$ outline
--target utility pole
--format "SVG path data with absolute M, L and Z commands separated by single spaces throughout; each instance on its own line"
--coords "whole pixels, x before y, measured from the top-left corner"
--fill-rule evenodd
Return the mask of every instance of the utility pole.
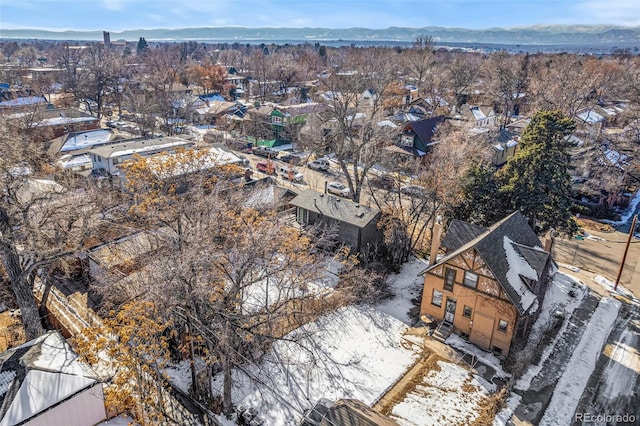
M 623 256 L 618 273 L 615 283 L 614 287 L 614 291 L 616 291 L 623 271 L 631 240 L 633 236 L 638 216 L 639 215 L 635 214 L 630 229 L 628 237 Z

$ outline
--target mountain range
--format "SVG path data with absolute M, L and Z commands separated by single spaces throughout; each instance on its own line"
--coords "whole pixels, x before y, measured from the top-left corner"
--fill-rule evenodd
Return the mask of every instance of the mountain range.
M 208 42 L 245 42 L 258 41 L 268 43 L 288 42 L 293 43 L 339 41 L 370 42 L 411 42 L 419 35 L 431 36 L 435 43 L 491 43 L 529 45 L 533 44 L 544 45 L 566 44 L 577 45 L 613 45 L 627 47 L 640 47 L 640 27 L 598 26 L 572 26 L 540 25 L 540 26 L 506 28 L 491 28 L 479 30 L 430 26 L 418 28 L 400 27 L 391 27 L 384 29 L 354 28 L 335 29 L 327 28 L 283 28 L 215 27 L 164 29 L 140 29 L 111 32 L 111 41 L 120 40 L 134 41 L 142 37 L 149 41 L 186 41 L 190 40 Z M 0 29 L 0 39 L 33 39 L 90 41 L 103 39 L 103 31 L 53 31 L 33 29 Z

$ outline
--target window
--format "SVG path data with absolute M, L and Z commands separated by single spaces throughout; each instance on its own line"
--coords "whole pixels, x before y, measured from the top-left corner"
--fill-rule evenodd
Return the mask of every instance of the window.
M 444 289 L 448 291 L 453 291 L 453 285 L 455 281 L 456 271 L 455 269 L 447 268 L 445 270 L 445 276 Z
M 463 312 L 463 316 L 469 318 L 471 318 L 472 314 L 472 308 L 466 305 L 464 305 Z
M 498 331 L 505 332 L 506 334 L 508 325 L 507 321 L 500 319 L 498 323 Z
M 276 115 L 272 116 L 272 123 L 275 124 L 281 125 L 283 122 L 283 118 L 280 116 L 274 116 Z
M 464 285 L 472 288 L 476 288 L 477 287 L 478 275 L 472 272 L 466 270 L 464 280 Z
M 441 291 L 434 289 L 433 292 L 432 301 L 431 303 L 436 306 L 441 307 L 442 305 L 443 294 Z
M 401 143 L 400 141 L 401 146 L 409 147 L 413 147 L 414 141 L 414 136 L 412 135 L 403 135 L 401 138 Z
M 123 160 L 122 158 L 114 158 L 113 161 L 114 166 L 116 164 L 120 164 L 124 161 Z

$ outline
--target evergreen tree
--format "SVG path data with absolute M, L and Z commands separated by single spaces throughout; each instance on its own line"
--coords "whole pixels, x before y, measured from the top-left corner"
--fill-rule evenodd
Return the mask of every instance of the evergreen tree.
M 567 138 L 575 128 L 575 122 L 559 111 L 543 111 L 536 114 L 524 131 L 520 140 L 519 150 L 496 175 L 500 194 L 512 210 L 519 209 L 529 219 L 532 226 L 539 234 L 552 228 L 572 235 L 578 229 L 570 211 L 572 205 L 571 190 L 571 177 L 568 170 L 570 159 L 569 153 L 570 143 Z
M 148 48 L 148 44 L 145 39 L 144 37 L 140 37 L 138 42 L 137 45 L 137 53 L 140 54 L 144 53 Z
M 449 216 L 463 221 L 481 226 L 489 226 L 496 222 L 510 213 L 510 206 L 506 204 L 500 196 L 494 168 L 488 165 L 476 165 L 472 166 L 465 174 L 462 179 L 460 201 L 452 207 Z

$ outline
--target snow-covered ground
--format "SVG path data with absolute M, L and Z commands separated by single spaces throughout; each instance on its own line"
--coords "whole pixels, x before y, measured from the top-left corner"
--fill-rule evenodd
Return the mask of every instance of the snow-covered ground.
M 370 405 L 410 367 L 418 356 L 419 349 L 401 338 L 407 326 L 395 318 L 371 308 L 350 306 L 336 311 L 287 335 L 292 341 L 278 341 L 260 364 L 249 365 L 242 371 L 234 371 L 233 399 L 235 404 L 255 409 L 268 425 L 293 425 L 300 419 L 305 409 L 309 408 L 320 398 L 327 398 L 334 401 L 343 398 L 356 398 Z M 214 382 L 214 389 L 222 389 L 221 377 L 217 377 Z
M 393 297 L 377 305 L 376 309 L 392 316 L 408 325 L 413 325 L 413 321 L 407 313 L 416 305 L 410 300 L 420 297 L 424 283 L 424 276 L 417 275 L 428 267 L 428 262 L 424 260 L 416 258 L 412 258 L 409 262 L 405 263 L 398 274 L 390 274 L 387 278 L 387 282 L 390 291 L 393 295 Z
M 621 219 L 617 221 L 606 220 L 602 220 L 602 222 L 610 224 L 613 226 L 619 226 L 624 224 L 628 222 L 632 217 L 635 214 L 636 210 L 640 204 L 640 190 L 637 190 L 634 196 L 625 210 L 621 214 Z
M 462 367 L 449 362 L 437 361 L 438 368 L 428 372 L 421 383 L 393 408 L 390 417 L 402 426 L 470 424 L 478 417 L 482 400 L 495 391 L 497 386 L 473 374 Z
M 603 298 L 593 314 L 580 341 L 568 363 L 554 390 L 553 395 L 542 419 L 539 425 L 548 426 L 571 424 L 574 420 L 573 416 L 582 394 L 595 367 L 598 358 L 617 317 L 622 302 L 609 298 Z
M 633 300 L 634 296 L 633 293 L 623 286 L 619 284 L 616 289 L 615 283 L 604 277 L 596 274 L 592 278 L 593 281 L 601 285 L 603 288 L 611 293 L 616 293 L 626 297 L 632 298 Z
M 506 378 L 511 376 L 504 371 L 498 358 L 491 353 L 483 350 L 472 344 L 464 340 L 455 334 L 452 334 L 447 338 L 446 343 L 452 347 L 471 355 L 479 362 L 494 369 L 495 373 L 494 377 L 501 378 Z

